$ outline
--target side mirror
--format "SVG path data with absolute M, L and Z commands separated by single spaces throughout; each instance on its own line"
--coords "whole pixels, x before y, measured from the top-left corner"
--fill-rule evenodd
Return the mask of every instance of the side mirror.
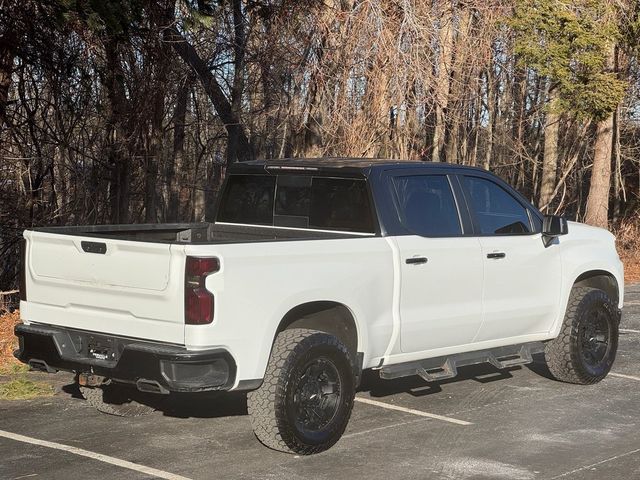
M 545 215 L 543 222 L 542 234 L 546 237 L 556 237 L 562 235 L 568 234 L 568 225 L 567 221 L 564 217 L 560 216 L 552 215 Z

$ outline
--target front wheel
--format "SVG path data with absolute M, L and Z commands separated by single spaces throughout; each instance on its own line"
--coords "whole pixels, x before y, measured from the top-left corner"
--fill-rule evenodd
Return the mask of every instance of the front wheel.
M 618 345 L 619 321 L 615 306 L 607 294 L 602 290 L 588 287 L 574 287 L 570 294 L 568 305 L 561 331 L 557 338 L 547 343 L 545 350 L 546 363 L 550 371 L 555 378 L 562 381 L 579 384 L 593 384 L 602 380 L 609 372 L 615 359 Z
M 347 348 L 334 336 L 323 332 L 306 329 L 290 329 L 280 333 L 275 340 L 263 382 L 260 388 L 248 394 L 248 409 L 256 436 L 267 447 L 287 453 L 312 454 L 326 450 L 336 443 L 343 434 L 351 414 L 355 392 L 354 368 Z

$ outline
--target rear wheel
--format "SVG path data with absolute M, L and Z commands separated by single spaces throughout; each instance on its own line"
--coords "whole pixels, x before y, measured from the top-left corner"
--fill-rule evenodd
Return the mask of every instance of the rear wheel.
M 280 333 L 275 340 L 263 383 L 259 389 L 248 394 L 248 409 L 256 436 L 267 447 L 288 453 L 311 454 L 326 450 L 336 443 L 343 434 L 351 414 L 355 392 L 354 368 L 347 348 L 334 336 L 319 331 L 304 329 L 291 329 Z
M 99 411 L 111 415 L 126 417 L 135 417 L 149 414 L 157 409 L 154 407 L 140 402 L 145 395 L 129 385 L 118 383 L 106 378 L 100 385 L 92 386 L 85 386 L 78 384 L 81 393 L 88 403 Z
M 604 291 L 588 287 L 574 287 L 570 296 L 562 328 L 558 337 L 546 344 L 545 356 L 548 367 L 555 378 L 562 381 L 579 384 L 594 384 L 605 378 L 612 366 L 617 353 L 619 323 L 616 307 Z

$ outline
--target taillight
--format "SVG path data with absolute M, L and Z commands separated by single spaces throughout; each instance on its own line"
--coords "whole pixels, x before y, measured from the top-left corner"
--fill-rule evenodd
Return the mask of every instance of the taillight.
M 20 243 L 20 260 L 19 283 L 19 297 L 21 301 L 26 301 L 26 256 L 27 246 L 26 239 L 22 239 Z
M 218 258 L 212 257 L 187 257 L 185 271 L 185 323 L 193 325 L 208 324 L 213 321 L 214 303 L 214 297 L 205 287 L 205 280 L 208 275 L 219 271 L 220 265 Z

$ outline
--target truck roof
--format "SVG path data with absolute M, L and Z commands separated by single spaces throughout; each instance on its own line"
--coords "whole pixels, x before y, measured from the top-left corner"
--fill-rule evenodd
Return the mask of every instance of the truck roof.
M 341 157 L 319 157 L 315 158 L 293 158 L 262 160 L 256 160 L 231 164 L 231 173 L 239 173 L 244 172 L 249 173 L 283 171 L 317 172 L 336 173 L 351 175 L 369 176 L 373 171 L 394 169 L 413 168 L 443 168 L 475 170 L 483 170 L 476 167 L 441 162 L 421 161 L 409 161 L 393 159 Z

